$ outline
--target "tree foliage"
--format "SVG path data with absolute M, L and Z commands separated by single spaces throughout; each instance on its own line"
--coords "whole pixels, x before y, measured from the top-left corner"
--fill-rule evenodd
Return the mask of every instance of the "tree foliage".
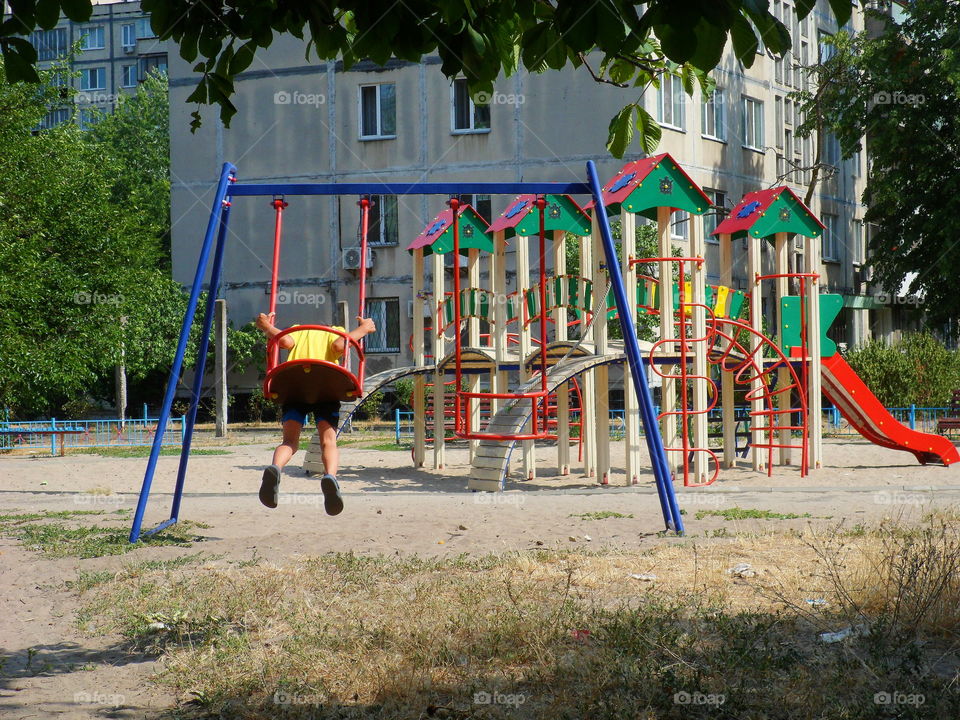
M 924 296 L 924 309 L 933 322 L 942 322 L 960 315 L 960 297 L 955 290 L 960 257 L 960 176 L 956 173 L 960 141 L 960 54 L 956 49 L 960 39 L 960 4 L 943 0 L 917 0 L 904 6 L 904 18 L 900 25 L 884 20 L 884 30 L 874 38 L 863 32 L 852 37 L 841 34 L 836 39 L 837 54 L 829 60 L 831 80 L 819 97 L 826 128 L 837 136 L 845 158 L 862 149 L 862 139 L 866 135 L 869 164 L 864 202 L 869 206 L 864 219 L 876 226 L 867 247 L 867 262 L 874 267 L 874 282 L 895 295 L 906 281 L 911 293 Z
M 277 3 L 270 0 L 214 0 L 198 3 L 191 0 L 142 0 L 142 8 L 151 14 L 151 25 L 160 38 L 171 38 L 200 78 L 189 103 L 218 105 L 225 126 L 237 111 L 232 101 L 236 76 L 253 65 L 259 51 L 269 47 L 277 35 L 289 34 L 304 41 L 306 59 L 341 60 L 347 69 L 365 58 L 382 65 L 393 59 L 416 62 L 429 55 L 439 55 L 444 76 L 466 78 L 474 94 L 490 93 L 497 78 L 514 74 L 521 66 L 534 73 L 571 66 L 587 72 L 598 81 L 626 89 L 635 88 L 636 97 L 611 121 L 608 148 L 618 158 L 628 149 L 636 129 L 641 148 L 650 153 L 659 142 L 659 127 L 636 100 L 648 86 L 658 86 L 663 74 L 677 75 L 690 95 L 698 83 L 709 93 L 712 85 L 706 74 L 716 67 L 729 40 L 739 61 L 748 67 L 754 62 L 761 38 L 767 51 L 781 55 L 791 48 L 788 29 L 772 14 L 768 0 L 652 0 L 644 4 L 617 0 L 411 0 L 325 0 Z M 0 42 L 9 81 L 35 80 L 36 49 L 23 37 L 35 28 L 53 28 L 62 12 L 73 21 L 86 22 L 91 16 L 91 0 L 10 0 L 12 15 L 0 28 Z M 851 16 L 850 0 L 830 0 L 831 7 L 841 25 Z M 814 0 L 797 0 L 797 15 L 804 18 L 815 8 Z M 201 124 L 199 107 L 193 114 L 193 128 Z

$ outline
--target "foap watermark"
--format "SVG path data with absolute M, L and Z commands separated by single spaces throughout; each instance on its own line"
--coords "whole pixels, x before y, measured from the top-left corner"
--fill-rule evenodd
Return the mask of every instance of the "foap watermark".
M 875 694 L 873 698 L 875 704 L 884 706 L 899 705 L 906 705 L 919 706 L 925 704 L 925 695 L 917 693 L 905 693 L 897 691 L 889 692 L 882 691 Z
M 907 505 L 920 506 L 925 502 L 925 498 L 923 494 L 919 493 L 912 493 L 901 491 L 881 491 L 874 494 L 874 503 L 880 505 Z
M 308 93 L 297 91 L 278 90 L 273 96 L 273 101 L 275 105 L 284 105 L 305 106 L 318 108 L 326 103 L 325 95 L 321 93 Z
M 925 103 L 925 95 L 921 94 L 909 94 L 898 91 L 892 92 L 882 91 L 874 94 L 873 101 L 875 105 L 901 105 L 918 106 Z
M 110 294 L 95 292 L 82 291 L 74 294 L 73 301 L 79 305 L 94 305 L 98 304 L 119 305 L 124 302 L 124 296 L 121 294 Z
M 702 492 L 696 493 L 684 493 L 678 498 L 683 506 L 692 505 L 700 506 L 717 507 L 724 503 L 724 497 L 720 493 Z
M 274 704 L 283 706 L 298 705 L 321 705 L 325 703 L 327 699 L 325 696 L 317 693 L 306 694 L 289 692 L 282 690 L 277 690 L 273 695 L 273 700 Z
M 82 493 L 74 496 L 73 500 L 75 505 L 87 506 L 118 507 L 125 504 L 125 500 L 121 496 L 92 493 Z
M 295 291 L 280 291 L 277 295 L 277 304 L 282 305 L 303 305 L 317 307 L 324 305 L 327 301 L 327 296 L 323 293 L 314 293 Z
M 471 96 L 474 103 L 480 105 L 521 105 L 525 104 L 525 95 L 521 94 L 481 91 L 477 91 Z
M 508 494 L 492 492 L 476 492 L 474 495 L 474 504 L 491 505 L 510 505 L 519 506 L 524 504 L 526 499 L 522 494 Z
M 897 305 L 914 306 L 922 304 L 922 299 L 916 295 L 900 295 L 889 293 L 879 293 L 874 296 L 877 302 L 888 305 Z
M 79 704 L 93 704 L 106 706 L 116 708 L 125 704 L 126 700 L 124 695 L 117 693 L 109 693 L 97 691 L 80 691 L 73 694 L 73 702 Z
M 279 496 L 278 503 L 282 505 L 316 506 L 321 504 L 324 496 L 315 494 L 290 493 L 286 493 Z
M 78 105 L 85 105 L 108 104 L 113 105 L 117 103 L 118 95 L 114 93 L 98 92 L 80 91 L 75 94 L 75 100 Z
M 726 695 L 717 693 L 704 693 L 697 691 L 691 692 L 681 691 L 674 694 L 673 700 L 676 705 L 704 705 L 719 706 L 724 704 L 726 700 Z
M 502 705 L 516 708 L 523 704 L 526 700 L 526 696 L 521 693 L 510 694 L 497 692 L 480 691 L 473 694 L 473 700 L 474 704 L 483 705 Z

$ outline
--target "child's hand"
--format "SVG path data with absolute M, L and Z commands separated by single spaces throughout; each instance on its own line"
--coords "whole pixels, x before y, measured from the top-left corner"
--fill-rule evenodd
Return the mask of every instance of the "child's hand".
M 274 327 L 275 313 L 264 314 L 266 313 L 260 313 L 256 321 L 256 324 L 259 329 L 266 331 Z
M 358 317 L 359 324 L 357 328 L 365 334 L 369 334 L 376 331 L 376 326 L 373 320 L 369 318 Z

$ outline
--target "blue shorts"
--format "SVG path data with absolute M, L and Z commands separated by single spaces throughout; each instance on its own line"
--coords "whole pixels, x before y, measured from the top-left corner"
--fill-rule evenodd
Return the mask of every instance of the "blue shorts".
M 285 423 L 289 420 L 295 420 L 303 426 L 307 424 L 307 415 L 313 413 L 316 422 L 325 421 L 334 428 L 338 428 L 340 404 L 339 400 L 312 404 L 283 404 L 281 422 Z

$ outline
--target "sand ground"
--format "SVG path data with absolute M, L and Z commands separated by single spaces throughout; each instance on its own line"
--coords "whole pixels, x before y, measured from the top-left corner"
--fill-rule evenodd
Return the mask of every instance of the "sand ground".
M 224 447 L 229 455 L 192 457 L 180 517 L 209 524 L 192 548 L 150 547 L 119 557 L 47 559 L 9 539 L 0 539 L 0 571 L 4 580 L 0 601 L 0 718 L 148 718 L 174 701 L 147 681 L 160 668 L 153 658 L 131 655 L 116 637 L 91 637 L 78 631 L 75 614 L 80 600 L 64 585 L 81 571 L 119 569 L 126 563 L 151 558 L 171 558 L 200 551 L 230 559 L 265 558 L 278 563 L 291 556 L 341 551 L 375 554 L 479 554 L 574 544 L 634 550 L 679 540 L 662 532 L 664 525 L 649 471 L 634 488 L 622 485 L 623 443 L 612 446 L 615 474 L 607 487 L 575 470 L 569 477 L 556 477 L 556 449 L 538 449 L 539 478 L 531 482 L 512 477 L 503 494 L 471 493 L 465 488 L 469 467 L 466 449 L 449 448 L 445 470 L 413 469 L 407 452 L 343 448 L 341 478 L 347 509 L 335 519 L 324 515 L 318 480 L 303 475 L 300 453 L 283 476 L 281 505 L 273 511 L 261 506 L 256 497 L 261 469 L 273 450 L 266 434 L 256 445 L 200 439 L 204 447 Z M 689 536 L 702 539 L 723 526 L 730 532 L 769 531 L 771 521 L 732 521 L 717 517 L 695 518 L 696 511 L 738 506 L 813 516 L 776 522 L 776 529 L 867 523 L 894 516 L 906 522 L 919 521 L 929 510 L 960 505 L 960 474 L 956 469 L 917 465 L 910 455 L 880 448 L 858 439 L 827 440 L 824 467 L 802 478 L 797 467 L 776 467 L 773 478 L 745 467 L 725 471 L 710 488 L 677 489 Z M 0 492 L 4 515 L 44 510 L 133 509 L 143 477 L 145 459 L 69 454 L 65 457 L 0 456 Z M 168 516 L 178 459 L 161 457 L 144 526 L 150 527 Z M 593 521 L 573 516 L 605 509 L 634 517 Z M 77 693 L 86 693 L 102 702 L 76 702 Z M 123 696 L 119 708 L 110 707 L 113 697 Z

